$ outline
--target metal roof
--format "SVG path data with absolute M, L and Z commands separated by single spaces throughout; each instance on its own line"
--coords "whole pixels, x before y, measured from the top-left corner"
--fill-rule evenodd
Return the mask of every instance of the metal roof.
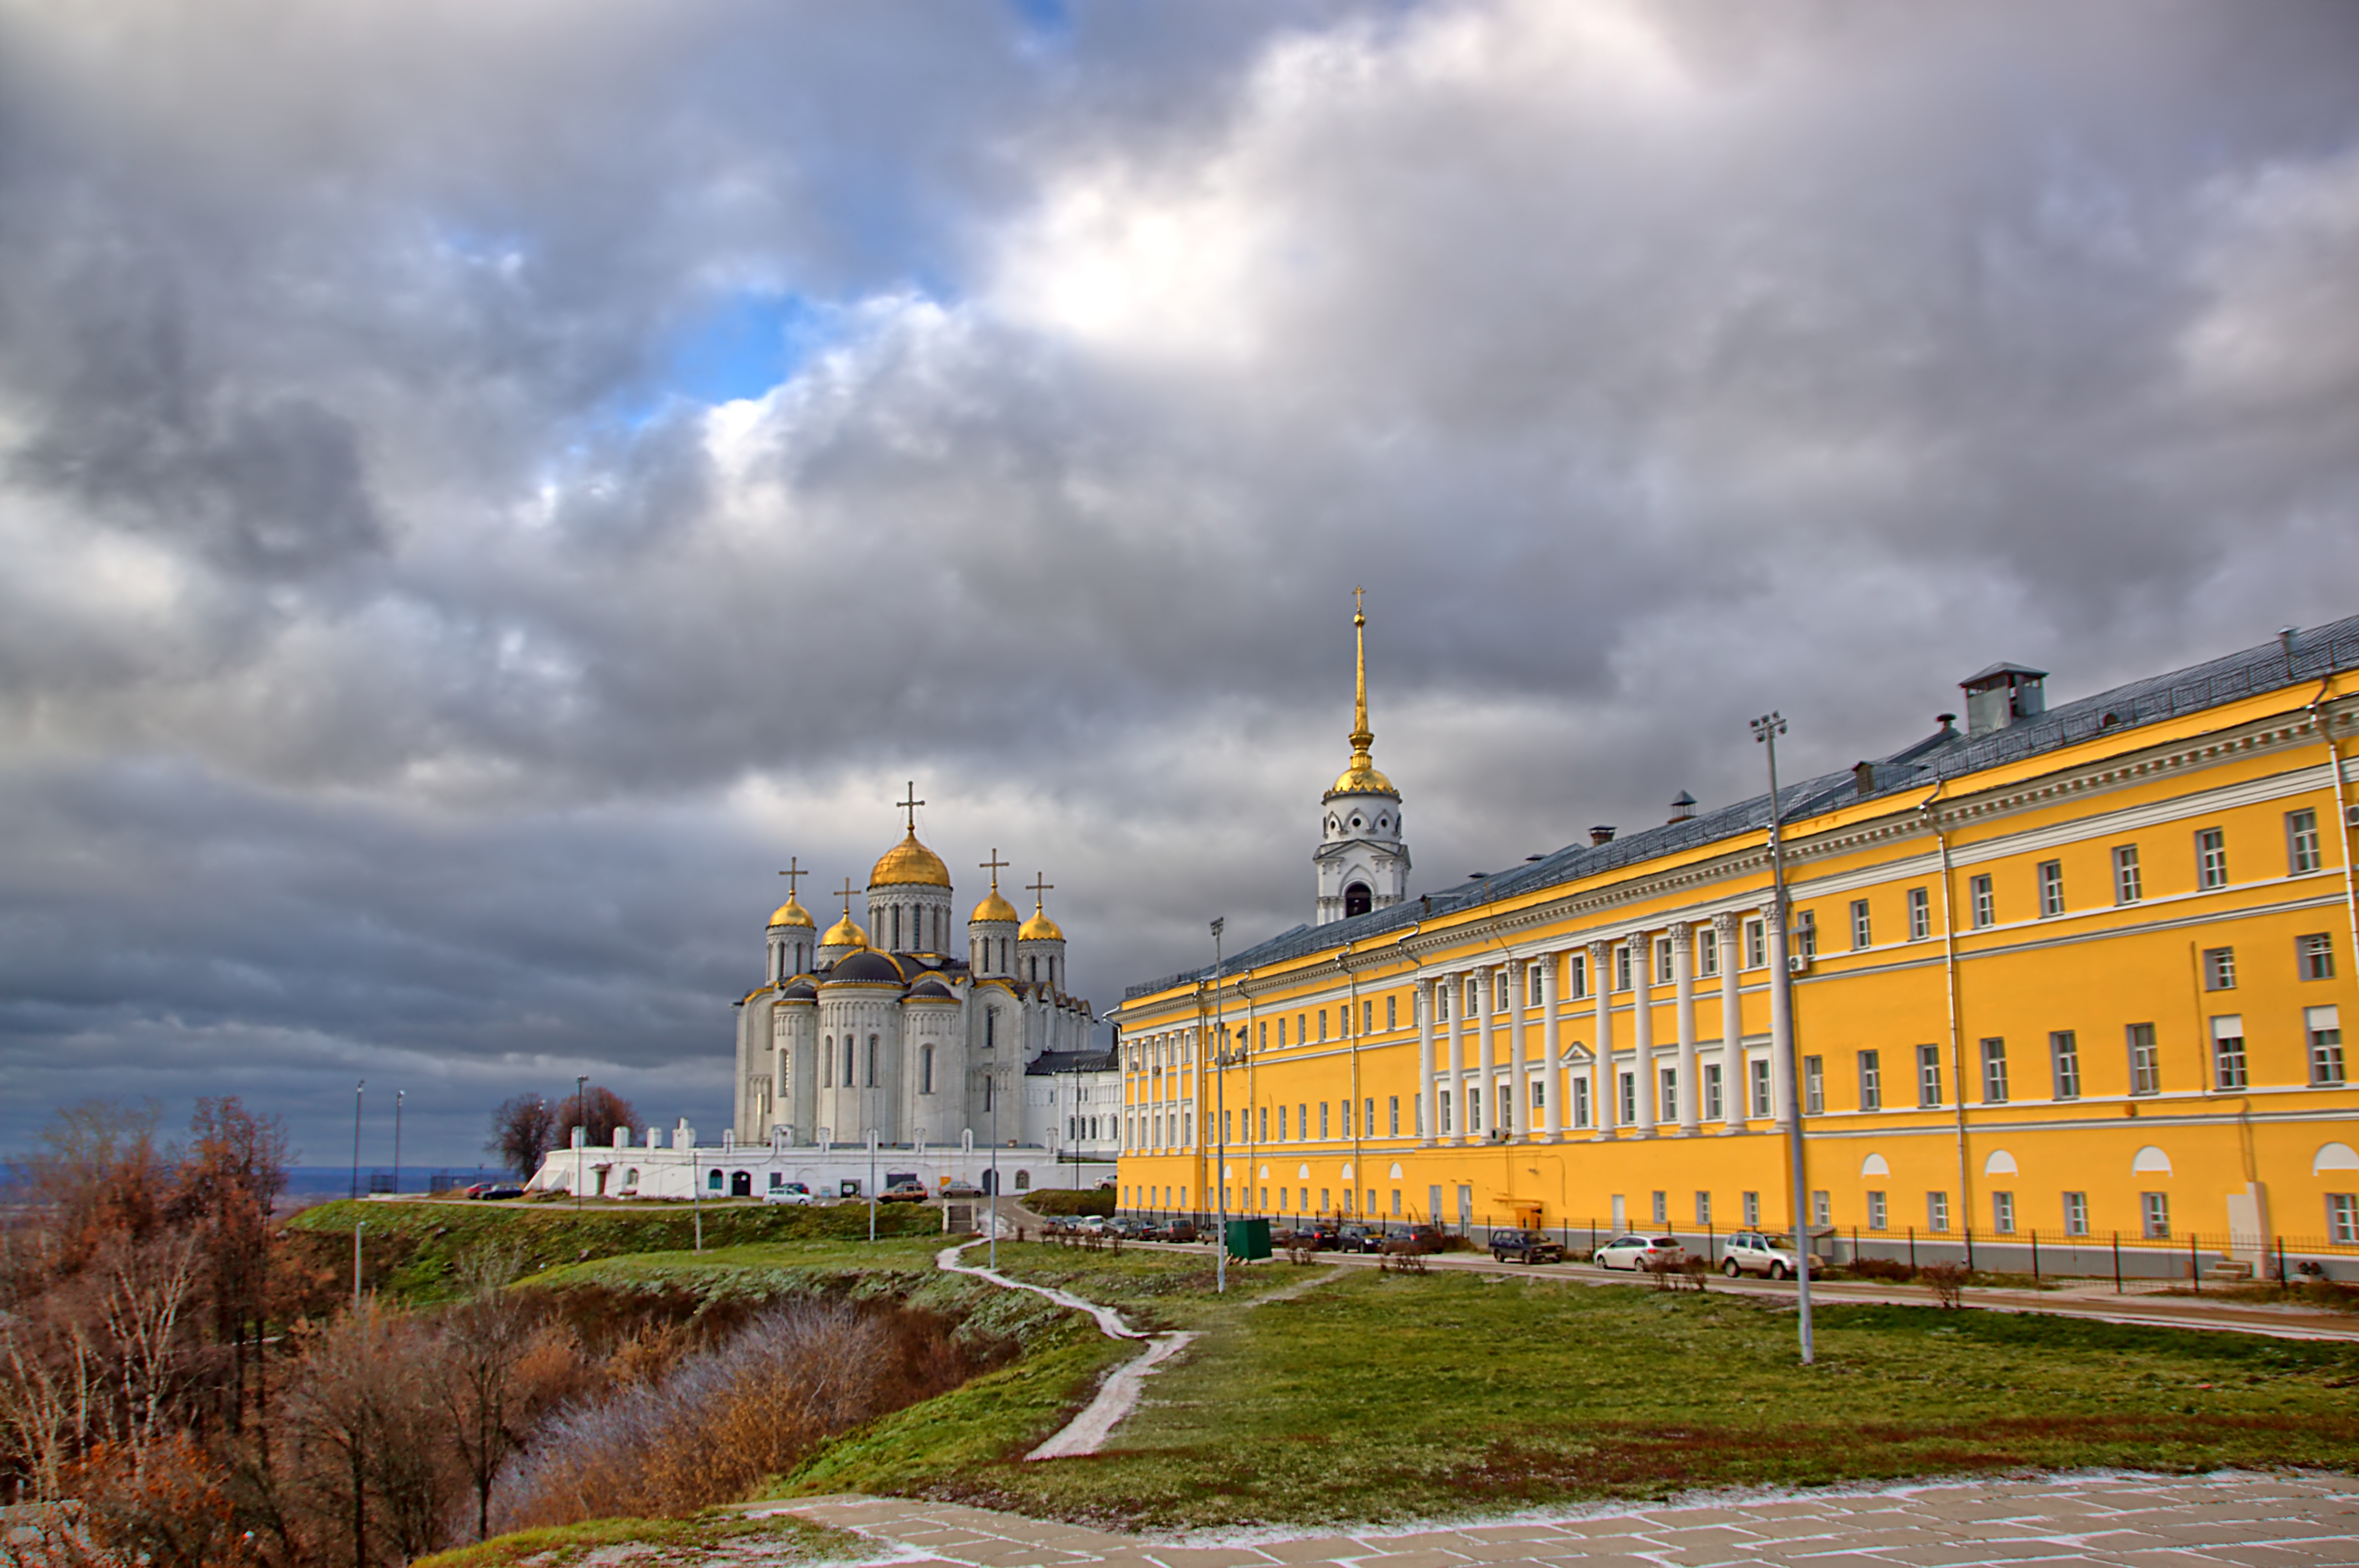
M 1116 1053 L 1108 1050 L 1080 1052 L 1043 1052 L 1026 1065 L 1027 1076 L 1100 1072 L 1114 1072 L 1118 1070 Z
M 1879 798 L 2016 762 L 2118 730 L 2149 724 L 2359 667 L 2359 615 L 2295 633 L 2290 651 L 2277 640 L 2070 702 L 1978 737 L 1947 727 L 1875 762 L 1873 786 L 1863 795 L 1851 770 L 1790 784 L 1779 791 L 1780 818 L 1790 820 L 1864 799 Z M 1710 813 L 1642 830 L 1601 845 L 1574 843 L 1544 857 L 1367 914 L 1321 925 L 1299 925 L 1223 960 L 1223 975 L 1300 957 L 1496 901 L 1766 829 L 1770 810 L 1766 794 Z M 1210 978 L 1210 965 L 1126 988 L 1126 1001 Z

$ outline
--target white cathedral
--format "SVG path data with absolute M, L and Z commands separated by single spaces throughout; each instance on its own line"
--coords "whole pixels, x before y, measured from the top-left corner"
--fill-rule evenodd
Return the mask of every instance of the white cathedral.
M 1024 920 L 997 889 L 998 851 L 981 865 L 991 872 L 991 890 L 966 919 L 963 956 L 954 954 L 953 888 L 945 862 L 916 837 L 914 791 L 905 837 L 875 863 L 867 881 L 865 924 L 853 917 L 847 880 L 844 915 L 822 935 L 793 891 L 768 917 L 762 983 L 737 1002 L 734 1121 L 719 1146 L 700 1145 L 685 1120 L 669 1135 L 652 1129 L 639 1145 L 623 1131 L 613 1146 L 553 1150 L 535 1182 L 543 1188 L 627 1196 L 749 1196 L 800 1184 L 818 1196 L 854 1195 L 897 1181 L 920 1181 L 932 1192 L 954 1181 L 1014 1194 L 1042 1186 L 1090 1185 L 1114 1175 L 1120 1145 L 1121 1077 L 1113 1051 L 1093 1047 L 1091 1003 L 1068 992 L 1067 938 L 1041 903 L 1052 884 L 1036 878 L 1034 914 Z

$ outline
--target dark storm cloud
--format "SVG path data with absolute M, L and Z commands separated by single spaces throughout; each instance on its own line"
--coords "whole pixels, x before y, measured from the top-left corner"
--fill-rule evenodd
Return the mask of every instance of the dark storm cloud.
M 690 5 L 155 7 L 0 5 L 0 1061 L 10 1136 L 74 1092 L 236 1085 L 336 1145 L 353 1076 L 405 1084 L 441 1158 L 468 1152 L 482 1104 L 591 1070 L 715 1125 L 730 1027 L 785 855 L 855 881 L 891 838 L 899 781 L 919 778 L 926 832 L 959 874 L 995 845 L 1052 881 L 1083 986 L 1103 1008 L 1125 983 L 1196 961 L 1211 913 L 1249 939 L 1303 918 L 1314 807 L 1349 726 L 1349 587 L 1368 586 L 1379 759 L 1401 786 L 1423 887 L 1557 847 L 1597 822 L 1647 823 L 1680 788 L 1721 800 L 1756 788 L 1744 718 L 1782 707 L 1802 768 L 1836 768 L 1921 733 L 1963 673 L 2000 656 L 2044 665 L 2070 695 L 2347 612 L 2359 548 L 2359 338 L 2325 327 L 2359 317 L 2359 29 L 2343 5 L 1994 7 L 1082 5 L 1065 8 Z M 684 345 L 754 301 L 791 301 L 798 339 L 741 347 L 791 372 L 764 396 L 713 409 L 671 382 Z

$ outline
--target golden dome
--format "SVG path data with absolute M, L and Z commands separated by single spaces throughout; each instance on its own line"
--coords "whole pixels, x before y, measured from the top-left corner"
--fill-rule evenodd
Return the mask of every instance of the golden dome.
M 863 949 L 869 945 L 861 926 L 854 922 L 847 912 L 821 938 L 821 946 L 846 946 Z
M 1014 923 L 1019 919 L 1018 912 L 1000 895 L 995 885 L 985 900 L 977 905 L 970 918 L 970 923 L 996 922 Z
M 1036 905 L 1035 915 L 1023 923 L 1018 934 L 1019 941 L 1050 940 L 1061 942 L 1065 939 L 1060 928 Z
M 943 861 L 917 839 L 913 830 L 875 864 L 869 886 L 913 884 L 951 887 L 951 878 Z
M 815 921 L 790 892 L 789 899 L 777 909 L 769 918 L 768 924 L 770 927 L 788 926 L 815 927 Z
M 1385 774 L 1374 767 L 1372 761 L 1365 752 L 1356 752 L 1346 770 L 1338 778 L 1323 798 L 1348 794 L 1376 794 L 1398 799 L 1398 792 Z

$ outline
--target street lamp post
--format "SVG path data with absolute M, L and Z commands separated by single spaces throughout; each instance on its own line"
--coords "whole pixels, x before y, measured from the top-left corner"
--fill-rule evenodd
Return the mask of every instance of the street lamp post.
M 996 1271 L 996 1246 L 998 1238 L 997 1206 L 1000 1185 L 998 1162 L 999 1141 L 996 1133 L 997 1103 L 1001 1094 L 996 1064 L 995 1060 L 986 1065 L 986 1088 L 990 1109 L 990 1132 L 992 1146 L 989 1168 L 988 1250 L 989 1267 Z
M 577 1156 L 577 1172 L 574 1190 L 577 1212 L 581 1209 L 586 1155 L 587 1129 L 586 1117 L 586 1075 L 577 1075 L 577 1123 L 573 1133 Z
M 1219 1194 L 1216 1236 L 1216 1293 L 1225 1293 L 1226 1231 L 1228 1192 L 1228 1170 L 1226 1164 L 1225 1071 L 1228 1064 L 1227 1044 L 1221 1020 L 1222 941 L 1225 917 L 1217 917 L 1209 924 L 1216 953 L 1212 978 L 1213 996 L 1212 1061 L 1216 1076 L 1216 1176 Z
M 355 1113 L 350 1196 L 356 1200 L 359 1195 L 358 1172 L 361 1135 L 363 1100 L 365 1080 L 356 1083 Z
M 393 1195 L 397 1198 L 399 1192 L 402 1112 L 406 1091 L 397 1088 L 394 1136 L 394 1151 L 392 1184 Z
M 1788 1038 L 1771 1044 L 1784 1053 L 1786 1112 L 1789 1124 L 1789 1211 L 1794 1217 L 1797 1247 L 1798 1326 L 1801 1363 L 1808 1366 L 1815 1361 L 1810 1294 L 1811 1262 L 1803 1121 L 1801 1113 L 1799 1060 L 1796 1043 L 1791 988 L 1790 923 L 1783 856 L 1781 818 L 1775 752 L 1777 736 L 1786 732 L 1788 725 L 1777 711 L 1751 720 L 1753 737 L 1766 747 L 1769 783 L 1768 840 L 1772 857 L 1774 917 L 1785 953 L 1771 983 L 1780 989 Z

